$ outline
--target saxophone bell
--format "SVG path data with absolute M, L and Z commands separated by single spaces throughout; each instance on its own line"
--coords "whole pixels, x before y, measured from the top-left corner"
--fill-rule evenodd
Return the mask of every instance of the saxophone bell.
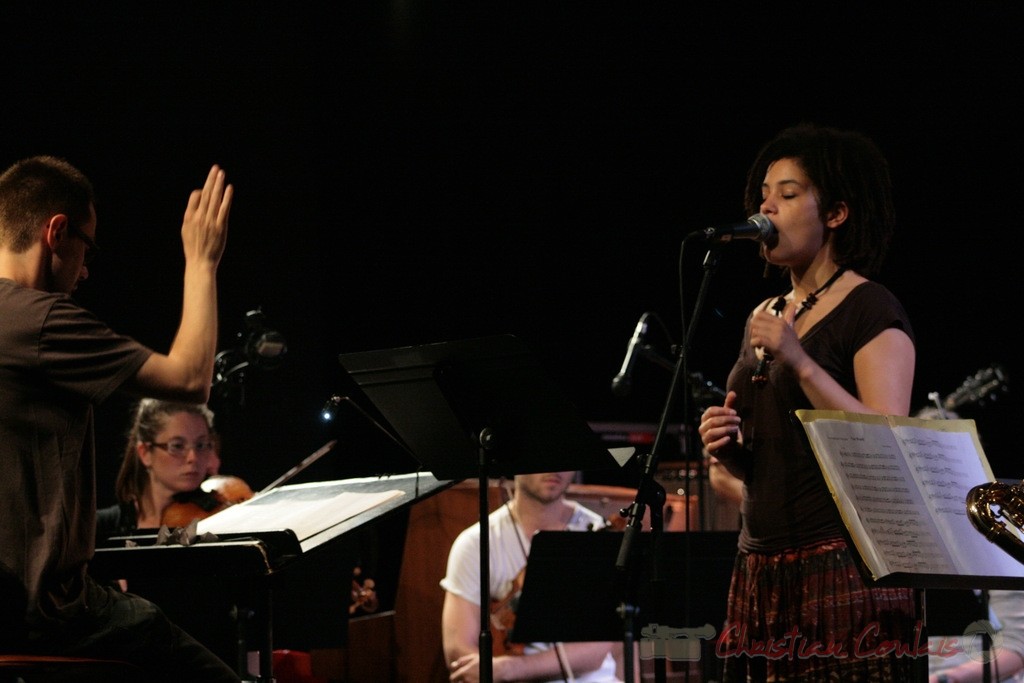
M 999 546 L 1018 561 L 1024 564 L 1024 543 L 1019 532 L 1024 528 L 1024 482 L 1014 485 L 996 481 L 976 486 L 969 490 L 966 500 L 968 516 L 975 528 L 985 536 L 987 540 Z M 1007 522 L 1013 527 L 1008 527 Z

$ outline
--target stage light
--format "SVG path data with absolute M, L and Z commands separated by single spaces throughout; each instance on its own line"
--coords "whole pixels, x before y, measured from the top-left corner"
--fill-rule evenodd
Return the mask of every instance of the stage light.
M 343 399 L 339 396 L 333 394 L 325 403 L 320 413 L 321 420 L 326 423 L 333 422 L 337 414 L 337 411 Z

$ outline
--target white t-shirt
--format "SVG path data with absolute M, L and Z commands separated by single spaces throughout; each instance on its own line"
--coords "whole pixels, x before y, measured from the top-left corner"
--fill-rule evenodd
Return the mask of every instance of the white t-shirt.
M 992 639 L 990 656 L 997 654 L 999 648 L 1007 648 L 1017 653 L 1024 659 L 1024 591 L 993 590 L 989 591 L 989 617 L 988 624 L 975 624 L 976 628 L 971 629 L 971 634 L 934 635 L 929 637 L 929 674 L 936 674 L 949 670 L 969 661 L 982 662 L 986 655 L 981 650 L 979 629 L 985 627 Z M 1016 675 L 1000 677 L 1002 681 L 1017 681 L 1024 680 L 1019 671 Z
M 509 594 L 519 573 L 526 565 L 531 543 L 514 522 L 507 506 L 502 506 L 488 516 L 489 578 L 490 599 L 501 599 Z M 478 523 L 462 531 L 454 542 L 449 553 L 446 576 L 439 582 L 442 588 L 476 605 L 480 605 L 480 531 Z M 596 513 L 573 501 L 567 501 L 574 509 L 565 530 L 584 531 L 600 529 L 607 523 Z M 599 669 L 583 674 L 573 672 L 577 683 L 622 683 L 615 675 L 616 666 L 614 658 L 609 652 Z M 553 646 L 549 643 L 530 643 L 524 649 L 524 655 L 547 650 Z

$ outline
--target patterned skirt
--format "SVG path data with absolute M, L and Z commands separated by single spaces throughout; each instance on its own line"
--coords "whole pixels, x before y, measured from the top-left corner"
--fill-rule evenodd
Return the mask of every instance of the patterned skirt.
M 730 587 L 726 622 L 715 646 L 725 683 L 766 681 L 835 682 L 857 681 L 882 683 L 919 680 L 922 670 L 927 672 L 927 638 L 922 634 L 915 589 L 866 587 L 845 541 L 836 539 L 771 555 L 739 552 Z

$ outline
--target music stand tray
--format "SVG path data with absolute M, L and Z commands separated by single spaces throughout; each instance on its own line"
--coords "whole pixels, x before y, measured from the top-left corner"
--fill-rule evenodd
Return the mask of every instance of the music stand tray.
M 260 652 L 260 681 L 273 681 L 272 660 L 274 638 L 289 637 L 302 641 L 304 649 L 332 646 L 347 639 L 348 614 L 343 605 L 315 594 L 322 586 L 318 580 L 303 581 L 308 575 L 329 582 L 333 572 L 347 582 L 352 565 L 325 570 L 324 562 L 350 553 L 340 541 L 364 527 L 453 485 L 454 481 L 436 479 L 429 471 L 416 473 L 281 486 L 232 507 L 236 513 L 271 502 L 289 502 L 299 512 L 316 507 L 311 504 L 344 492 L 362 493 L 401 492 L 387 500 L 340 521 L 321 515 L 312 523 L 314 531 L 299 539 L 291 529 L 254 528 L 220 535 L 222 542 L 200 542 L 190 546 L 154 546 L 156 535 L 132 536 L 138 547 L 99 547 L 90 564 L 90 572 L 104 579 L 124 578 L 131 582 L 152 579 L 177 596 L 185 587 L 176 587 L 178 582 L 201 576 L 205 582 L 214 577 L 228 587 L 244 591 L 258 617 L 253 629 L 255 641 L 245 646 Z M 278 604 L 281 596 L 292 597 L 295 593 L 303 597 Z M 345 583 L 335 584 L 338 594 L 346 594 Z M 239 663 L 239 674 L 248 665 Z M 326 556 L 322 562 L 312 558 Z
M 617 609 L 627 594 L 635 594 L 639 611 L 634 620 L 634 638 L 713 640 L 724 623 L 729 584 L 736 555 L 737 532 L 648 532 L 637 535 L 637 572 L 622 572 L 616 565 L 622 532 L 599 531 L 595 532 L 540 531 L 533 538 L 511 638 L 513 642 L 622 641 L 625 634 L 624 623 Z M 635 591 L 627 591 L 626 576 L 637 582 Z M 661 545 L 657 553 L 653 543 L 659 535 Z M 653 559 L 662 558 L 658 567 L 651 566 Z
M 571 403 L 558 391 L 520 340 L 512 334 L 342 355 L 338 361 L 420 463 L 441 479 L 478 478 L 480 489 L 480 681 L 491 683 L 491 636 L 489 628 L 489 551 L 487 482 L 490 477 L 534 473 L 614 468 L 619 464 Z
M 481 467 L 480 436 L 486 430 L 490 441 L 484 444 L 487 474 L 491 477 L 557 471 L 611 469 L 619 465 L 571 402 L 562 395 L 519 339 L 509 334 L 480 338 L 339 355 L 339 362 L 423 466 L 440 479 L 461 479 L 479 476 Z

